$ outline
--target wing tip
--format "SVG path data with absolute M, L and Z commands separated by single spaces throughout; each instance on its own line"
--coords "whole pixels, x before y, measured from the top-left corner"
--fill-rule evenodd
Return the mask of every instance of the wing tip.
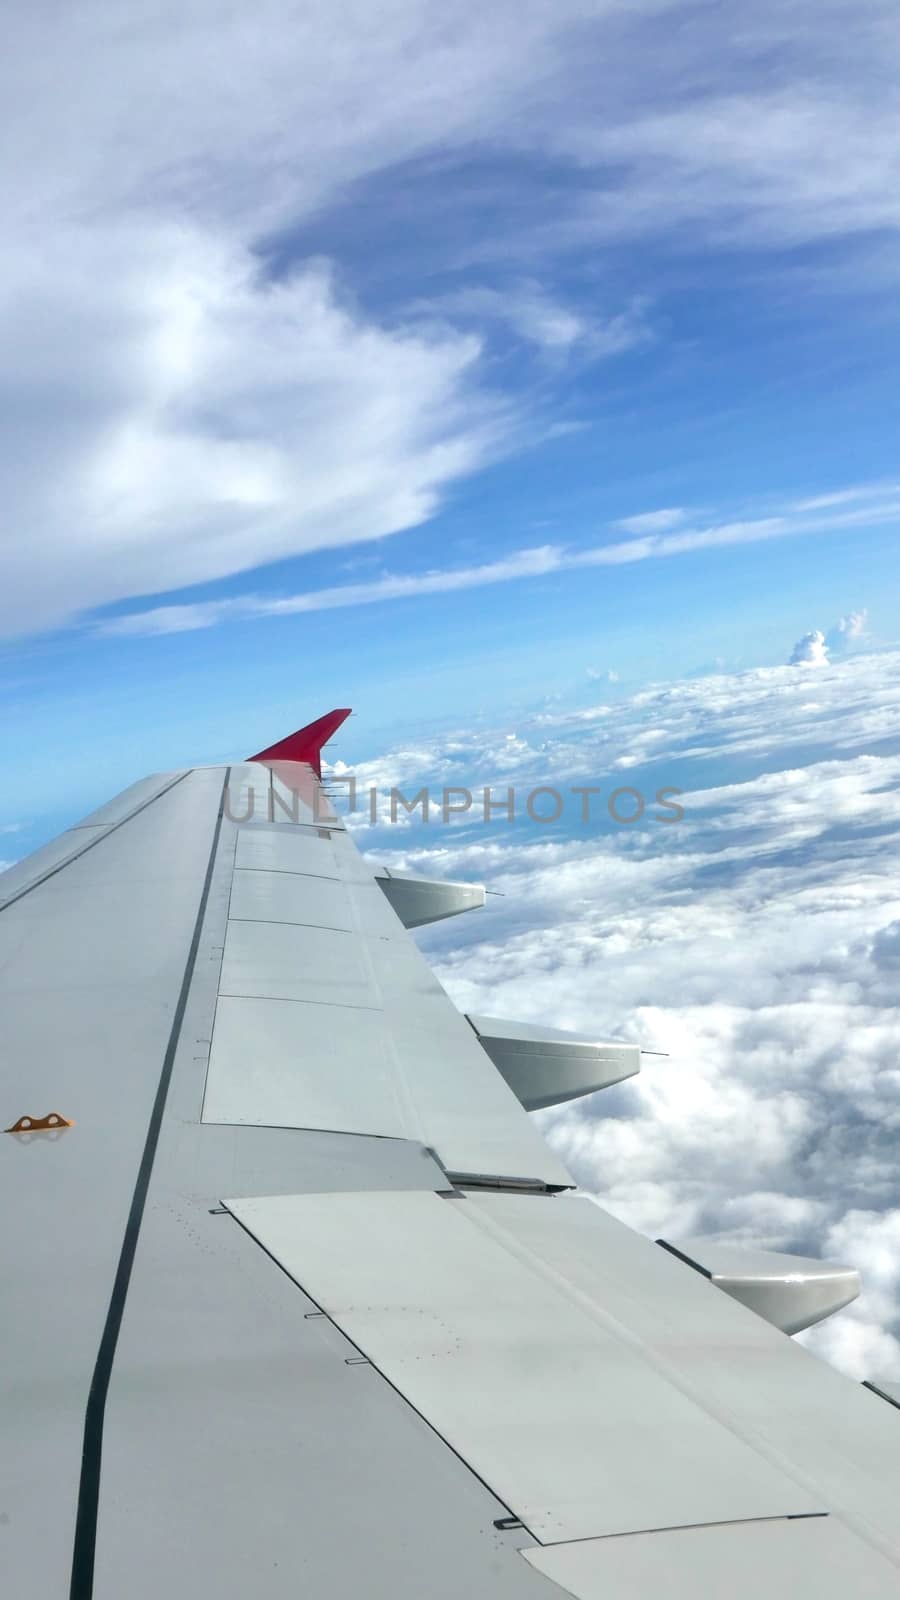
M 352 712 L 350 708 L 337 708 L 330 711 L 252 756 L 248 760 L 265 764 L 280 761 L 291 761 L 310 764 L 317 776 L 321 777 L 321 753 L 324 746 Z

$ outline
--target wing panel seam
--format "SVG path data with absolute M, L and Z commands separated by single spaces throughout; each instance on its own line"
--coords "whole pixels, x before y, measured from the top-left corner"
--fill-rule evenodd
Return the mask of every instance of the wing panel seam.
M 230 768 L 226 769 L 208 862 L 191 941 L 153 1106 L 89 1393 L 86 1408 L 81 1473 L 77 1504 L 69 1600 L 90 1600 L 93 1593 L 105 1405 L 121 1324 L 178 1043 L 197 957 L 222 828 L 226 792 Z

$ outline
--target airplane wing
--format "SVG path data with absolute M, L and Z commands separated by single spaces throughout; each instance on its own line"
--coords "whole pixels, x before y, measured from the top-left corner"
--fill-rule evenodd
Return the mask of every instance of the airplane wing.
M 690 1241 L 659 1247 L 589 1203 L 529 1119 L 526 1109 L 597 1090 L 639 1070 L 638 1049 L 456 1012 L 406 929 L 478 905 L 484 893 L 367 867 L 320 784 L 320 749 L 347 713 L 335 712 L 235 767 L 178 770 L 144 780 L 0 878 L 3 1368 L 0 1570 L 14 1600 L 281 1600 L 307 1594 L 334 1600 L 637 1600 L 816 1596 L 895 1600 L 900 1590 L 900 1413 L 887 1386 L 856 1385 L 793 1343 L 788 1334 L 847 1302 L 859 1285 L 852 1270 Z

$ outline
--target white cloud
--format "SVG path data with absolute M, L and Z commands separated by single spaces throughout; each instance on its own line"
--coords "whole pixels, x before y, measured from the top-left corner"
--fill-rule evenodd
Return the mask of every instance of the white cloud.
M 900 1305 L 900 1208 L 884 1211 L 852 1209 L 833 1223 L 824 1240 L 825 1252 L 830 1259 L 850 1261 L 862 1273 L 863 1291 L 852 1316 L 836 1318 L 809 1332 L 802 1341 L 826 1358 L 860 1379 L 882 1376 L 900 1378 L 900 1344 L 897 1312 Z M 893 1324 L 896 1333 L 888 1331 Z
M 900 968 L 900 921 L 888 924 L 878 931 L 873 942 L 872 958 L 876 965 L 889 971 Z
M 295 227 L 365 176 L 470 135 L 472 112 L 480 105 L 495 127 L 527 96 L 559 26 L 532 3 L 521 8 L 514 29 L 471 4 L 449 24 L 412 0 L 380 14 L 344 0 L 338 17 L 263 3 L 250 16 L 168 6 L 125 20 L 97 1 L 62 15 L 32 11 L 10 23 L 0 70 L 5 118 L 7 252 L 0 277 L 4 321 L 5 503 L 0 558 L 0 629 L 8 633 L 55 625 L 75 612 L 127 597 L 204 582 L 294 554 L 383 536 L 429 519 L 447 485 L 495 453 L 510 417 L 483 389 L 476 337 L 393 320 L 388 328 L 342 299 L 324 264 L 306 261 L 277 283 L 267 276 L 261 247 L 279 229 Z
M 821 630 L 814 630 L 801 637 L 794 646 L 788 664 L 820 667 L 828 664 L 830 653 L 841 654 L 860 645 L 867 638 L 867 610 L 853 611 L 843 617 L 824 635 Z M 833 496 L 831 500 L 840 501 L 843 497 Z
M 891 747 L 900 726 L 900 650 L 851 656 L 820 669 L 814 679 L 786 665 L 651 685 L 630 696 L 571 710 L 561 707 L 520 717 L 514 727 L 487 728 L 477 734 L 465 729 L 382 756 L 377 763 L 377 780 L 367 764 L 354 769 L 368 782 L 422 784 L 454 780 L 479 785 L 515 780 L 519 785 L 589 780 L 613 787 L 622 771 L 650 763 L 665 776 L 667 766 L 695 777 L 692 804 L 716 806 L 728 792 L 708 785 L 707 764 L 751 762 L 762 771 L 783 762 L 786 769 L 768 774 L 753 798 L 758 809 L 791 807 L 798 824 L 806 814 L 815 828 L 817 790 L 804 785 L 808 753 L 830 749 L 835 757 L 830 795 L 835 804 L 842 794 L 840 757 L 848 755 L 876 765 L 859 768 L 873 778 L 882 770 L 871 750 Z M 886 789 L 879 803 L 889 808 L 892 798 Z M 711 817 L 707 826 L 722 829 L 724 823 Z
M 464 589 L 567 570 L 618 565 L 779 538 L 820 533 L 863 522 L 900 524 L 900 501 L 889 501 L 811 519 L 789 514 L 729 521 L 714 521 L 704 528 L 643 535 L 581 549 L 552 545 L 516 550 L 497 560 L 470 567 L 433 570 L 414 574 L 384 574 L 369 582 L 337 586 L 274 598 L 249 594 L 226 600 L 167 605 L 101 622 L 101 631 L 116 634 L 158 634 L 208 627 L 237 617 L 263 617 L 337 608 Z M 815 654 L 817 635 L 811 634 L 797 645 L 814 653 L 803 658 L 822 665 L 828 654 Z
M 824 510 L 830 510 L 838 506 L 851 504 L 871 498 L 889 498 L 900 492 L 900 484 L 889 481 L 882 481 L 874 484 L 862 484 L 800 500 L 794 504 L 794 509 L 801 512 Z
M 609 228 L 656 229 L 677 217 L 757 228 L 783 239 L 897 224 L 896 171 L 889 133 L 895 102 L 896 37 L 890 0 L 778 3 L 762 0 L 738 32 L 712 7 L 698 16 L 675 0 L 640 0 L 626 8 L 609 0 L 563 0 L 551 11 L 537 0 L 487 7 L 461 0 L 450 17 L 426 0 L 399 0 L 376 13 L 356 0 L 286 12 L 275 0 L 260 0 L 252 15 L 225 15 L 207 0 L 194 5 L 189 19 L 169 0 L 122 26 L 108 5 L 94 1 L 62 15 L 32 10 L 13 19 L 7 34 L 2 82 L 10 171 L 23 174 L 15 197 L 24 212 L 61 214 L 86 202 L 132 206 L 152 200 L 202 218 L 238 218 L 257 233 L 320 206 L 356 180 L 427 153 L 471 148 L 474 136 L 499 152 L 548 152 L 571 161 L 577 213 L 598 176 Z M 58 130 L 78 110 L 79 138 L 60 142 Z
M 858 645 L 866 639 L 868 615 L 866 608 L 858 611 L 853 611 L 842 617 L 828 633 L 826 637 L 826 646 L 830 652 L 839 653 Z
M 598 313 L 591 290 L 576 303 L 544 281 L 543 260 L 574 245 L 674 230 L 702 245 L 740 237 L 760 246 L 898 229 L 896 29 L 883 3 L 761 4 L 736 33 L 725 16 L 664 0 L 565 0 L 437 7 L 427 0 L 400 0 L 376 10 L 356 0 L 288 10 L 273 0 L 226 14 L 205 0 L 185 12 L 170 0 L 121 15 L 105 0 L 67 8 L 19 7 L 6 29 L 0 79 L 4 107 L 3 444 L 2 625 L 8 632 L 53 625 L 80 609 L 211 580 L 294 554 L 380 536 L 427 521 L 448 485 L 499 449 L 511 418 L 487 395 L 477 339 L 395 315 L 388 325 L 343 300 L 321 263 L 302 261 L 287 281 L 272 282 L 265 264 L 322 217 L 335 217 L 335 244 L 397 170 L 428 176 L 416 225 L 425 240 L 437 215 L 456 208 L 449 272 L 491 259 L 492 310 L 543 350 L 611 354 L 646 337 L 641 306 Z M 596 553 L 600 565 L 780 535 L 779 520 L 714 528 L 645 527 L 638 538 Z M 523 234 L 541 275 L 521 277 Z M 536 155 L 563 179 L 541 189 Z
M 492 298 L 494 314 L 509 322 L 514 331 L 526 339 L 547 350 L 566 350 L 585 341 L 589 332 L 583 317 L 550 296 L 538 286 L 531 285 L 503 293 L 496 291 L 483 291 Z M 636 330 L 626 328 L 623 323 L 619 341 L 613 333 L 610 346 L 611 354 L 621 348 L 627 348 L 637 340 Z
M 84 253 L 60 272 L 42 372 L 30 377 L 60 384 L 33 415 L 24 411 L 6 496 L 7 535 L 0 546 L 0 625 L 4 631 L 54 623 L 74 611 L 142 592 L 199 583 L 301 551 L 379 537 L 427 519 L 447 482 L 483 461 L 495 443 L 501 414 L 470 388 L 478 347 L 472 339 L 379 329 L 341 303 L 326 269 L 312 266 L 273 286 L 248 254 L 184 229 L 146 236 L 139 264 L 130 257 L 135 241 L 104 264 Z M 39 269 L 34 293 L 7 283 L 22 316 L 40 321 L 47 307 Z M 91 366 L 76 406 L 66 368 L 77 369 L 83 342 L 88 341 Z M 47 433 L 59 445 L 52 472 L 36 469 Z M 25 376 L 12 371 L 5 381 L 18 387 Z
M 819 630 L 814 630 L 801 637 L 794 646 L 789 659 L 789 665 L 823 666 L 828 664 L 828 650 L 824 634 Z
M 690 221 L 707 238 L 746 245 L 794 244 L 879 229 L 896 230 L 900 222 L 896 149 L 879 147 L 878 118 L 867 123 L 865 85 L 883 77 L 876 55 L 879 45 L 887 51 L 883 62 L 896 61 L 897 45 L 877 19 L 878 6 L 862 22 L 861 49 L 853 54 L 855 71 L 841 71 L 837 56 L 842 29 L 852 24 L 852 12 L 837 4 L 829 8 L 831 28 L 819 29 L 818 38 L 836 57 L 826 66 L 807 33 L 822 16 L 802 4 L 789 8 L 797 26 L 792 38 L 797 76 L 771 88 L 761 80 L 750 89 L 719 92 L 713 74 L 696 95 L 597 127 L 585 123 L 570 145 L 585 163 L 622 162 L 628 169 L 629 183 L 602 195 L 585 228 L 626 236 Z M 763 6 L 757 21 L 757 41 L 772 51 L 780 28 L 772 6 Z M 741 55 L 720 38 L 733 77 L 741 75 Z M 702 80 L 703 61 L 695 56 L 683 65 Z M 895 91 L 890 88 L 883 108 L 887 117 L 896 114 Z M 706 34 L 710 56 L 718 33 L 714 24 Z M 814 83 L 809 72 L 822 73 Z
M 784 667 L 658 686 L 589 720 L 579 711 L 491 732 L 432 742 L 408 753 L 402 777 L 408 783 L 499 781 L 496 762 L 507 745 L 516 787 L 592 780 L 609 793 L 617 754 L 640 754 L 628 780 L 642 786 L 641 760 L 678 759 L 686 817 L 679 826 L 601 831 L 576 825 L 538 838 L 500 825 L 448 832 L 435 828 L 366 831 L 361 838 L 378 860 L 436 875 L 481 880 L 504 894 L 485 911 L 428 930 L 420 937 L 458 1005 L 468 1009 L 640 1040 L 669 1059 L 646 1059 L 639 1078 L 587 1101 L 540 1114 L 548 1135 L 583 1183 L 617 1214 L 650 1234 L 671 1237 L 708 1233 L 770 1248 L 816 1254 L 861 1267 L 865 1291 L 856 1304 L 803 1339 L 852 1375 L 900 1374 L 900 1216 L 895 1144 L 900 1131 L 900 1041 L 894 969 L 900 959 L 900 837 L 895 798 L 900 776 L 900 652 L 831 663 L 816 674 L 814 703 L 806 676 Z M 705 760 L 719 753 L 745 775 L 704 787 Z M 803 766 L 802 747 L 827 745 L 832 729 L 833 756 Z M 883 728 L 883 754 L 869 750 L 876 726 Z M 381 759 L 381 780 L 390 782 L 390 756 Z
M 604 318 L 576 309 L 551 293 L 536 280 L 516 280 L 502 289 L 480 286 L 464 288 L 416 304 L 415 309 L 428 317 L 438 315 L 487 323 L 503 323 L 518 337 L 553 355 L 576 353 L 584 360 L 605 359 L 648 342 L 652 338 L 643 301 L 636 300 L 624 311 Z
M 507 558 L 474 567 L 434 571 L 408 576 L 386 574 L 369 582 L 340 586 L 272 600 L 250 596 L 227 600 L 171 605 L 112 619 L 99 625 L 103 633 L 118 635 L 170 633 L 210 627 L 227 620 L 243 617 L 276 616 L 376 603 L 381 601 L 450 592 L 540 575 L 557 570 L 561 564 L 560 551 L 552 545 L 515 552 Z
M 620 519 L 615 525 L 629 533 L 642 535 L 664 532 L 685 522 L 686 514 L 681 508 L 664 508 L 659 510 L 639 514 Z

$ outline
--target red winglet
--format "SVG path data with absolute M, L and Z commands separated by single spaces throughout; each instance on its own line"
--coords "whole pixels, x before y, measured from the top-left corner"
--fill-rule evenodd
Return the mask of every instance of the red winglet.
M 351 713 L 349 708 L 333 710 L 248 759 L 254 762 L 269 764 L 281 761 L 305 763 L 312 767 L 317 776 L 321 777 L 321 752 L 323 747 Z

